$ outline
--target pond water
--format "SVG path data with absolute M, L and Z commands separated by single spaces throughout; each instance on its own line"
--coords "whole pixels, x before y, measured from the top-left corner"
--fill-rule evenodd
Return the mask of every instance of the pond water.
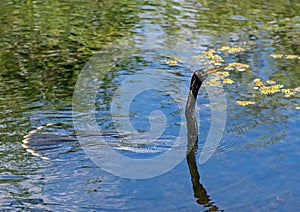
M 116 211 L 120 210 L 137 211 L 141 210 L 150 211 L 297 211 L 300 207 L 300 129 L 300 68 L 300 2 L 291 0 L 251 1 L 230 0 L 222 1 L 191 1 L 173 0 L 144 2 L 135 0 L 113 1 L 67 0 L 4 0 L 0 9 L 0 91 L 1 95 L 0 112 L 0 164 L 0 210 L 25 211 Z M 161 171 L 153 177 L 143 177 L 143 172 L 152 174 L 152 170 L 142 170 L 142 179 L 135 179 L 136 173 L 130 173 L 133 177 L 123 178 L 106 171 L 93 162 L 83 142 L 77 140 L 74 125 L 82 122 L 87 123 L 94 121 L 108 144 L 118 153 L 131 159 L 148 160 L 164 155 L 178 139 L 184 143 L 174 152 L 181 157 L 171 168 Z M 185 158 L 187 136 L 184 109 L 189 91 L 189 83 L 194 70 L 212 65 L 225 64 L 234 67 L 208 79 L 205 87 L 200 88 L 196 107 L 199 129 L 199 147 Z M 199 159 L 214 124 L 223 134 L 212 156 L 202 164 Z M 221 112 L 212 110 L 214 103 L 208 87 L 214 86 L 224 99 L 223 112 L 219 118 L 226 121 L 224 129 L 214 122 L 213 115 Z M 83 107 L 74 111 L 74 100 L 78 105 L 82 99 Z M 80 94 L 83 87 L 82 94 L 73 99 L 74 89 Z M 88 134 L 83 136 L 98 139 L 98 135 Z M 86 101 L 92 101 L 91 108 L 85 106 Z M 136 167 L 128 166 L 129 172 Z M 24 135 L 28 143 L 23 143 Z M 107 146 L 98 144 L 102 147 L 106 150 Z

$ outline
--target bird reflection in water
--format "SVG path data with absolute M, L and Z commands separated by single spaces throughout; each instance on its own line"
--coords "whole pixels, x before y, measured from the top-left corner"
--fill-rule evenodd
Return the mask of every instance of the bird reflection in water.
M 211 70 L 202 69 L 195 72 L 192 77 L 190 85 L 190 90 L 185 111 L 185 113 L 187 124 L 187 135 L 188 139 L 187 154 L 187 161 L 191 177 L 192 185 L 193 185 L 194 197 L 197 199 L 196 202 L 201 205 L 208 208 L 207 212 L 208 211 L 223 211 L 218 208 L 215 203 L 211 201 L 210 197 L 207 193 L 206 189 L 204 187 L 200 182 L 200 176 L 197 167 L 195 153 L 197 149 L 198 139 L 198 129 L 197 120 L 195 114 L 195 108 L 198 92 L 202 84 L 209 74 L 217 72 L 225 68 L 224 67 L 220 67 L 215 69 Z

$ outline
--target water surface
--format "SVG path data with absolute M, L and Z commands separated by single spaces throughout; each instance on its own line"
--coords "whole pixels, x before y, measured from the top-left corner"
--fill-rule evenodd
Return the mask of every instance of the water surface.
M 253 89 L 252 83 L 254 79 L 271 80 L 292 89 L 300 86 L 300 59 L 272 58 L 272 54 L 299 55 L 300 5 L 297 1 L 274 0 L 270 1 L 160 1 L 144 2 L 131 0 L 102 2 L 85 0 L 67 1 L 15 1 L 3 0 L 0 12 L 0 92 L 1 96 L 0 111 L 0 158 L 0 208 L 4 210 L 79 211 L 149 210 L 153 211 L 186 210 L 201 211 L 210 210 L 239 211 L 297 211 L 300 206 L 299 163 L 299 123 L 300 111 L 299 92 L 287 98 L 282 93 L 263 95 Z M 97 167 L 87 156 L 74 136 L 72 112 L 72 99 L 74 87 L 79 74 L 90 58 L 98 54 L 100 63 L 95 73 L 101 75 L 101 70 L 109 69 L 103 80 L 95 82 L 99 87 L 96 98 L 96 123 L 104 132 L 114 132 L 118 127 L 127 128 L 124 117 L 118 117 L 116 126 L 111 117 L 111 102 L 116 102 L 114 95 L 121 84 L 130 76 L 139 76 L 142 82 L 152 79 L 164 89 L 140 91 L 130 106 L 130 120 L 137 133 L 147 132 L 151 127 L 149 120 L 153 111 L 160 110 L 164 115 L 167 126 L 161 139 L 152 143 L 151 139 L 137 140 L 134 133 L 124 131 L 124 136 L 131 144 L 122 146 L 114 133 L 107 138 L 118 152 L 133 158 L 150 158 L 161 154 L 168 149 L 179 135 L 180 128 L 185 126 L 180 117 L 187 97 L 190 78 L 194 70 L 205 66 L 204 62 L 196 61 L 190 58 L 210 49 L 218 49 L 224 46 L 244 46 L 248 51 L 230 55 L 222 54 L 226 63 L 236 62 L 249 64 L 250 68 L 243 72 L 230 70 L 230 77 L 235 83 L 224 85 L 227 105 L 227 114 L 225 132 L 215 154 L 204 164 L 197 163 L 211 125 L 210 101 L 204 88 L 200 89 L 196 111 L 199 116 L 199 147 L 195 154 L 189 155 L 189 163 L 184 160 L 167 173 L 153 178 L 142 180 L 123 179 L 110 174 Z M 51 159 L 46 160 L 27 151 L 22 146 L 23 136 L 47 123 L 62 123 L 41 129 L 35 136 L 44 136 L 53 139 L 55 143 L 36 144 L 31 147 Z M 116 103 L 121 105 L 127 102 L 129 93 L 121 92 Z M 239 100 L 254 100 L 256 104 L 243 107 L 235 103 Z M 177 66 L 169 66 L 164 60 L 179 60 Z M 198 183 L 194 160 L 196 160 L 200 179 Z M 137 85 L 138 81 L 131 81 L 133 87 Z M 195 177 L 192 184 L 190 172 Z M 115 48 L 121 50 L 111 54 Z M 183 83 L 187 88 L 178 87 Z

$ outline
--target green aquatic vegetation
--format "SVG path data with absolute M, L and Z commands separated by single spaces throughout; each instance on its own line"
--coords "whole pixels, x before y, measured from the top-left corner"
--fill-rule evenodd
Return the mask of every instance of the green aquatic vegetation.
M 266 80 L 265 83 L 259 78 L 256 78 L 253 82 L 253 88 L 254 90 L 258 90 L 261 94 L 265 95 L 269 95 L 277 93 L 281 93 L 284 94 L 284 97 L 290 97 L 296 94 L 300 89 L 298 88 L 290 89 L 292 88 L 285 88 L 285 86 L 280 84 L 277 84 L 277 82 L 272 80 Z
M 257 101 L 261 101 L 264 96 L 268 96 L 277 94 L 287 98 L 292 97 L 296 95 L 300 92 L 300 87 L 294 88 L 288 88 L 284 85 L 280 84 L 273 80 L 268 80 L 264 81 L 258 77 L 248 84 L 252 84 L 250 93 L 253 93 L 254 96 L 249 100 L 242 101 L 237 99 L 236 103 L 241 106 L 246 106 L 255 104 Z M 204 63 L 209 67 L 214 66 L 218 66 L 226 63 L 222 56 L 222 53 L 229 54 L 236 54 L 244 52 L 246 48 L 236 47 L 223 46 L 217 50 L 211 49 L 204 51 L 199 55 L 191 56 L 192 59 Z M 235 82 L 230 76 L 230 72 L 234 71 L 241 72 L 245 72 L 250 69 L 250 65 L 238 62 L 229 62 L 223 71 L 214 74 L 212 78 L 204 83 L 204 85 L 216 86 L 229 85 L 235 84 Z M 270 57 L 284 59 L 296 59 L 300 58 L 298 55 L 271 54 Z M 240 97 L 235 97 L 238 99 Z M 297 105 L 296 109 L 299 107 Z
M 215 52 L 217 51 L 210 49 L 212 50 L 204 51 L 203 51 L 201 55 L 192 56 L 191 58 L 194 60 L 200 60 L 198 61 L 203 62 L 209 65 L 213 65 L 216 66 L 220 65 L 224 63 L 224 59 L 219 55 Z
M 278 85 L 273 85 L 271 86 L 264 86 L 260 87 L 259 91 L 260 91 L 261 94 L 270 95 L 268 94 L 273 94 L 279 92 L 280 92 L 280 86 Z
M 249 69 L 250 65 L 241 63 L 233 62 L 234 63 L 229 63 L 227 67 L 226 66 L 225 70 L 236 70 L 241 72 L 243 71 L 247 71 L 245 70 Z
M 232 79 L 226 78 L 230 76 L 229 72 L 225 71 L 219 71 L 221 72 L 217 72 L 212 79 L 209 80 L 204 83 L 205 85 L 218 86 L 224 85 L 227 84 L 232 84 L 235 82 Z
M 245 48 L 239 47 L 235 47 L 223 46 L 217 51 L 212 49 L 205 51 L 203 51 L 201 55 L 197 55 L 190 57 L 194 60 L 198 60 L 202 62 L 205 62 L 205 60 L 209 60 L 206 63 L 210 65 L 218 66 L 223 64 L 226 62 L 220 54 L 224 53 L 228 54 L 232 54 L 239 53 L 246 51 Z M 229 70 L 246 71 L 249 67 L 249 65 L 236 62 L 232 62 L 234 63 L 229 63 L 225 69 L 225 70 Z
M 231 54 L 243 52 L 247 49 L 240 47 L 233 47 L 227 46 L 223 46 L 219 49 L 218 50 L 228 54 Z

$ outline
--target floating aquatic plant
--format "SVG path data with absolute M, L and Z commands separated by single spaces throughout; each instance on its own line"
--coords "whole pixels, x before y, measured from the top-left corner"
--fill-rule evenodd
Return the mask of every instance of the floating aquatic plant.
M 222 57 L 218 55 L 213 55 L 209 58 L 210 60 L 209 64 L 210 63 L 216 65 L 222 64 L 224 61 Z
M 291 89 L 283 89 L 280 91 L 286 95 L 283 96 L 288 97 L 289 97 L 295 94 L 292 90 L 291 92 Z
M 212 79 L 208 81 L 205 82 L 205 85 L 214 86 L 221 86 L 222 84 L 220 80 L 215 78 L 213 79 Z
M 177 66 L 178 65 L 178 61 L 173 59 L 169 59 L 161 61 L 171 66 Z
M 290 97 L 294 95 L 300 91 L 300 87 L 294 88 L 295 89 L 288 88 L 284 88 L 284 86 L 279 84 L 273 80 L 269 80 L 263 81 L 259 78 L 256 78 L 253 82 L 253 89 L 258 90 L 260 95 L 273 95 L 277 93 L 280 93 L 284 95 L 284 97 Z M 218 72 L 218 74 L 208 81 L 203 84 L 213 86 L 219 86 L 227 84 L 234 84 L 234 80 L 229 78 L 225 78 L 230 76 L 230 71 L 237 71 L 241 72 L 245 71 L 250 68 L 251 65 L 237 62 L 233 62 L 228 64 L 226 68 L 223 69 L 227 71 Z M 224 59 L 219 55 L 218 55 L 216 50 L 211 49 L 206 51 L 203 51 L 201 55 L 192 56 L 192 59 L 197 60 L 203 61 L 208 60 L 207 64 L 217 66 L 225 63 Z M 239 53 L 245 51 L 245 49 L 241 47 L 222 46 L 222 47 L 218 49 L 218 52 L 229 54 Z M 300 59 L 300 55 L 278 54 L 269 55 L 274 58 L 295 59 Z M 252 105 L 256 103 L 253 101 L 237 101 L 236 104 L 243 106 Z M 299 106 L 297 105 L 296 109 L 299 110 Z
M 279 92 L 280 92 L 280 87 L 277 85 L 273 85 L 271 86 L 264 86 L 260 87 L 259 91 L 263 94 L 267 95 L 272 94 Z
M 229 79 L 224 79 L 223 82 L 223 84 L 233 84 L 235 82 L 233 80 Z
M 281 54 L 272 54 L 269 56 L 277 59 L 277 58 L 281 58 L 285 55 Z
M 241 106 L 243 106 L 252 105 L 256 103 L 253 101 L 236 101 L 237 104 Z
M 216 54 L 216 51 L 212 49 L 211 50 L 203 51 L 202 54 L 204 55 L 198 55 L 190 57 L 195 60 L 200 60 L 207 59 L 210 60 L 206 63 L 216 66 L 220 65 L 224 63 L 224 60 L 220 55 Z
M 218 50 L 223 52 L 226 53 L 232 54 L 235 53 L 239 53 L 245 51 L 245 49 L 241 47 L 235 47 L 223 46 L 219 49 Z
M 288 55 L 280 54 L 272 54 L 269 56 L 277 59 L 283 58 L 284 59 L 300 59 L 300 56 L 299 55 L 295 55 L 287 54 Z
M 229 72 L 225 71 L 221 71 L 223 72 L 219 72 L 219 75 L 223 77 L 227 77 L 230 76 Z
M 275 81 L 271 80 L 266 80 L 266 84 L 270 85 L 268 86 L 266 86 L 262 80 L 258 78 L 256 78 L 253 82 L 254 86 L 253 88 L 260 91 L 261 95 L 262 94 L 268 95 L 276 93 L 281 92 L 283 93 L 285 97 L 289 97 L 293 95 L 298 91 L 296 90 L 300 91 L 300 87 L 294 89 L 284 88 L 284 86 L 276 83 Z
M 274 94 L 276 93 L 280 93 L 284 94 L 284 97 L 290 97 L 298 92 L 300 92 L 300 87 L 299 87 L 292 89 L 288 88 L 284 88 L 284 86 L 279 84 L 276 82 L 272 80 L 267 80 L 266 79 L 265 84 L 261 79 L 257 78 L 253 81 L 254 89 L 259 90 L 260 93 L 266 95 Z M 298 105 L 295 109 L 300 108 Z M 266 86 L 267 85 L 269 86 Z
M 203 53 L 208 60 L 209 58 L 209 63 L 214 65 L 218 65 L 223 63 L 224 62 L 223 58 L 219 55 L 215 54 L 216 51 L 214 50 L 207 50 L 209 51 L 204 51 Z
M 298 88 L 294 88 L 293 91 L 296 92 L 300 92 L 300 87 L 296 87 Z
M 229 63 L 227 67 L 224 69 L 229 70 L 233 70 L 244 71 L 250 67 L 248 64 L 239 63 L 235 62 L 231 63 Z
M 275 81 L 271 80 L 266 80 L 266 83 L 270 85 L 274 85 L 277 84 Z
M 300 56 L 296 55 L 286 55 L 285 58 L 288 59 L 300 59 Z
M 213 56 L 216 51 L 212 49 L 211 50 L 203 51 L 202 53 L 210 57 L 211 56 Z
M 258 88 L 264 86 L 264 85 L 261 79 L 257 78 L 253 81 L 254 83 L 254 89 L 260 89 Z

